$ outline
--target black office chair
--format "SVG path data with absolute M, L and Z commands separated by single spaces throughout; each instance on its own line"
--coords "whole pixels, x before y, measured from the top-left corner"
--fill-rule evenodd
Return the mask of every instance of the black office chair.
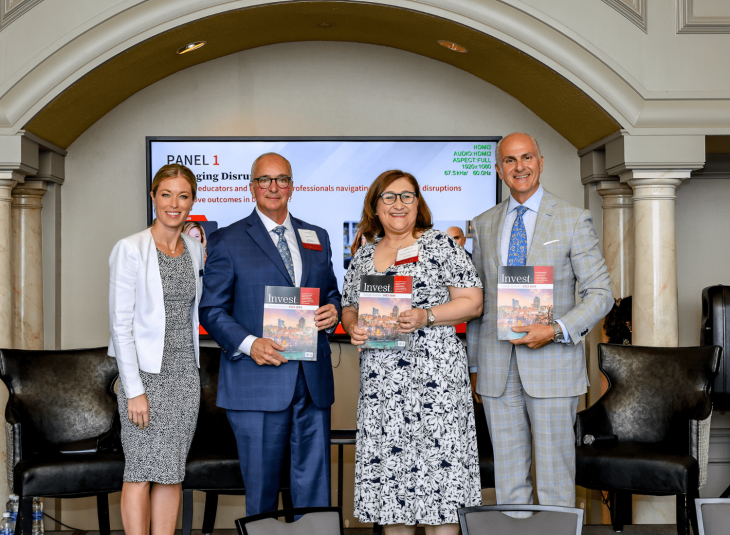
M 342 512 L 340 507 L 311 507 L 277 511 L 255 515 L 238 519 L 235 522 L 239 535 L 344 535 Z M 292 523 L 282 523 L 277 519 L 283 517 L 288 518 L 297 515 L 302 517 Z
M 697 535 L 711 535 L 724 534 L 730 532 L 730 499 L 722 498 L 710 498 L 708 499 L 696 499 L 695 502 L 698 519 L 698 530 Z
M 494 505 L 463 508 L 459 509 L 459 519 L 462 535 L 580 535 L 582 530 L 584 509 L 551 506 L 533 505 Z M 520 512 L 535 513 L 526 518 L 513 518 L 504 512 Z
M 220 358 L 220 348 L 200 346 L 200 355 L 201 400 L 196 430 L 186 462 L 186 475 L 182 484 L 183 496 L 183 535 L 190 535 L 192 531 L 193 495 L 194 490 L 205 492 L 206 497 L 202 530 L 204 534 L 212 533 L 215 522 L 219 495 L 245 495 L 245 486 L 242 478 L 237 450 L 236 440 L 228 420 L 225 409 L 218 408 L 216 404 Z M 282 482 L 281 493 L 285 509 L 292 507 L 287 468 L 282 471 Z
M 719 373 L 715 379 L 711 395 L 714 410 L 726 411 L 730 409 L 730 365 L 727 361 L 728 356 L 725 351 L 730 351 L 730 286 L 722 285 L 715 285 L 702 289 L 702 312 L 700 326 L 700 344 L 711 346 L 716 345 L 723 348 L 723 357 L 721 361 Z M 723 498 L 730 498 L 730 484 L 719 497 Z
M 474 402 L 476 434 L 477 434 L 477 444 L 479 457 L 481 489 L 495 488 L 494 453 L 485 413 L 484 414 L 483 405 Z
M 12 451 L 9 456 L 14 475 L 10 486 L 20 497 L 20 518 L 16 533 L 30 535 L 32 520 L 32 500 L 34 496 L 54 498 L 97 497 L 97 508 L 100 534 L 110 534 L 108 493 L 121 491 L 124 463 L 118 432 L 119 426 L 117 400 L 112 388 L 118 373 L 116 360 L 107 356 L 107 347 L 103 348 L 57 351 L 0 350 L 0 377 L 10 391 L 5 413 L 6 421 L 12 428 Z
M 620 532 L 627 521 L 621 509 L 630 499 L 631 494 L 676 495 L 677 527 L 678 535 L 688 535 L 690 520 L 696 534 L 698 529 L 694 501 L 707 478 L 710 419 L 712 408 L 710 392 L 713 381 L 718 372 L 722 349 L 716 346 L 677 348 L 646 347 L 598 344 L 599 367 L 609 381 L 608 390 L 594 405 L 578 413 L 576 425 L 576 484 L 593 490 L 608 490 L 611 495 L 613 528 Z M 596 437 L 617 437 L 615 441 L 596 442 L 592 445 L 583 445 L 585 435 Z

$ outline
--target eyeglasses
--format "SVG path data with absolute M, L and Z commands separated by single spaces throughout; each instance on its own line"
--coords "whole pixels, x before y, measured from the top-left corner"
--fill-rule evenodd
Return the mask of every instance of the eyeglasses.
M 417 196 L 417 193 L 411 192 L 403 192 L 398 194 L 391 192 L 386 192 L 382 194 L 381 193 L 380 197 L 386 205 L 391 205 L 395 203 L 397 198 L 400 197 L 401 202 L 404 204 L 411 204 Z
M 280 175 L 279 177 L 273 178 L 266 176 L 259 177 L 252 179 L 258 182 L 259 188 L 266 189 L 270 187 L 272 180 L 275 180 L 278 187 L 283 189 L 287 187 L 292 179 L 291 177 L 284 175 Z

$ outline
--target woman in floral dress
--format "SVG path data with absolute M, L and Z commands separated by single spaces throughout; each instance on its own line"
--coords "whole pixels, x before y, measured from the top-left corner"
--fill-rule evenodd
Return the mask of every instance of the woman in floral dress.
M 481 505 L 479 466 L 473 408 L 465 348 L 456 335 L 454 326 L 481 314 L 483 301 L 482 285 L 465 251 L 446 234 L 432 229 L 431 215 L 414 176 L 394 169 L 381 174 L 371 186 L 367 195 L 359 228 L 367 241 L 354 256 L 345 277 L 342 323 L 354 345 L 362 345 L 367 338 L 366 332 L 357 326 L 359 286 L 361 275 L 407 275 L 413 278 L 412 310 L 401 312 L 398 319 L 400 331 L 410 334 L 407 351 L 362 349 L 360 355 L 360 392 L 358 408 L 355 490 L 355 516 L 363 522 L 376 522 L 385 526 L 386 535 L 413 534 L 417 523 L 425 525 L 427 535 L 454 535 L 459 532 L 457 508 Z M 417 259 L 395 265 L 399 249 L 417 245 Z

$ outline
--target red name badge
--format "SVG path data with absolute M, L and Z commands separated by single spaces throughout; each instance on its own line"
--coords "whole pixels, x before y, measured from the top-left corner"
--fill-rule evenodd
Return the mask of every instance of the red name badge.
M 414 243 L 414 244 L 408 247 L 404 248 L 398 250 L 396 260 L 394 265 L 397 266 L 410 263 L 414 263 L 418 261 L 419 255 L 419 247 L 418 243 Z
M 322 251 L 322 247 L 320 243 L 317 235 L 315 231 L 311 230 L 299 229 L 300 238 L 301 238 L 303 247 L 307 249 L 313 250 Z

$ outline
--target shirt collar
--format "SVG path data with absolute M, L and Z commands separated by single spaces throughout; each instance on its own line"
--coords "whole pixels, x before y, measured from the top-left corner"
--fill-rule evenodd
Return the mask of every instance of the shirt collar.
M 508 209 L 508 214 L 510 213 L 518 207 L 523 206 L 537 213 L 539 210 L 540 204 L 543 196 L 544 190 L 541 184 L 538 189 L 525 203 L 521 205 L 518 201 L 517 202 L 511 194 Z
M 266 229 L 270 234 L 273 230 L 273 229 L 279 226 L 278 224 L 267 216 L 262 213 L 256 205 L 255 209 Z M 282 224 L 288 231 L 294 233 L 294 229 L 291 220 L 290 215 L 287 211 L 287 216 L 285 220 Z

